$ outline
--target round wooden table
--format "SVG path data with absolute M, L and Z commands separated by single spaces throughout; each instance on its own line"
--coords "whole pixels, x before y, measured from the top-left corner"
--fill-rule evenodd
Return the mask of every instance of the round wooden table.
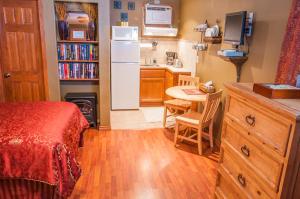
M 171 97 L 178 99 L 180 99 L 193 102 L 205 102 L 206 98 L 206 94 L 194 95 L 189 95 L 184 92 L 183 89 L 196 89 L 196 87 L 192 86 L 174 86 L 176 87 L 171 87 L 166 90 L 166 94 Z

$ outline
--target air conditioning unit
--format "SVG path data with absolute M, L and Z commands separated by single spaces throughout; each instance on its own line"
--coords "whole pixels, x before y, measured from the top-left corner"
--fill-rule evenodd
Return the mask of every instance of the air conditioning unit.
M 145 7 L 145 25 L 172 25 L 172 7 L 170 6 L 158 5 L 146 4 Z
M 178 29 L 176 28 L 171 28 L 155 27 L 144 27 L 143 34 L 145 36 L 161 36 L 172 37 L 176 37 L 178 32 Z

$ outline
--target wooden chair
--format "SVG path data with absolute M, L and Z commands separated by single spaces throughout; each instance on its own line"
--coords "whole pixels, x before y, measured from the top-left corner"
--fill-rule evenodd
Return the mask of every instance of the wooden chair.
M 181 113 L 182 114 L 188 112 L 191 108 L 193 103 L 185 100 L 177 99 L 173 99 L 171 100 L 164 101 L 164 108 L 163 123 L 163 127 L 167 126 L 166 125 L 166 119 L 171 116 L 176 116 L 180 114 Z M 199 83 L 199 77 L 194 77 L 183 75 L 179 75 L 178 87 L 179 86 L 194 86 L 198 87 Z M 168 110 L 170 113 L 170 115 L 167 114 Z
M 213 94 L 207 94 L 206 99 L 205 105 L 204 109 L 202 113 L 194 112 L 185 113 L 185 114 L 176 117 L 175 135 L 174 142 L 176 148 L 178 138 L 180 139 L 189 141 L 198 144 L 198 151 L 201 156 L 202 154 L 202 137 L 209 139 L 210 143 L 210 147 L 213 148 L 213 123 L 215 115 L 220 103 L 222 94 L 222 90 L 218 92 Z M 179 132 L 180 125 L 193 129 L 197 129 L 197 132 L 189 135 L 185 130 L 183 135 L 180 135 Z M 208 133 L 204 132 L 203 133 L 203 129 L 208 127 L 209 129 Z

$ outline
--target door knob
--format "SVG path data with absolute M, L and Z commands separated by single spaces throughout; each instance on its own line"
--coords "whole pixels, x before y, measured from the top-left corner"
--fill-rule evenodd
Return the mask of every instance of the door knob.
M 5 73 L 4 76 L 4 78 L 8 78 L 11 77 L 11 74 L 9 73 Z

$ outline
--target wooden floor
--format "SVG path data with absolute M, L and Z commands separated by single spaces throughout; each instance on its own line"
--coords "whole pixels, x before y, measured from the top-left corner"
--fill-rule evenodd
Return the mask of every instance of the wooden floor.
M 111 198 L 130 199 L 158 199 L 162 198 L 179 199 L 202 199 L 211 198 L 213 193 L 216 176 L 216 170 L 218 155 L 207 150 L 203 156 L 196 155 L 197 147 L 184 144 L 177 148 L 173 147 L 173 133 L 167 130 L 161 129 L 153 129 L 137 131 L 125 130 L 104 131 L 88 130 L 85 134 L 85 141 L 84 146 L 80 151 L 80 161 L 83 173 L 76 186 L 71 197 L 73 199 L 107 199 Z

